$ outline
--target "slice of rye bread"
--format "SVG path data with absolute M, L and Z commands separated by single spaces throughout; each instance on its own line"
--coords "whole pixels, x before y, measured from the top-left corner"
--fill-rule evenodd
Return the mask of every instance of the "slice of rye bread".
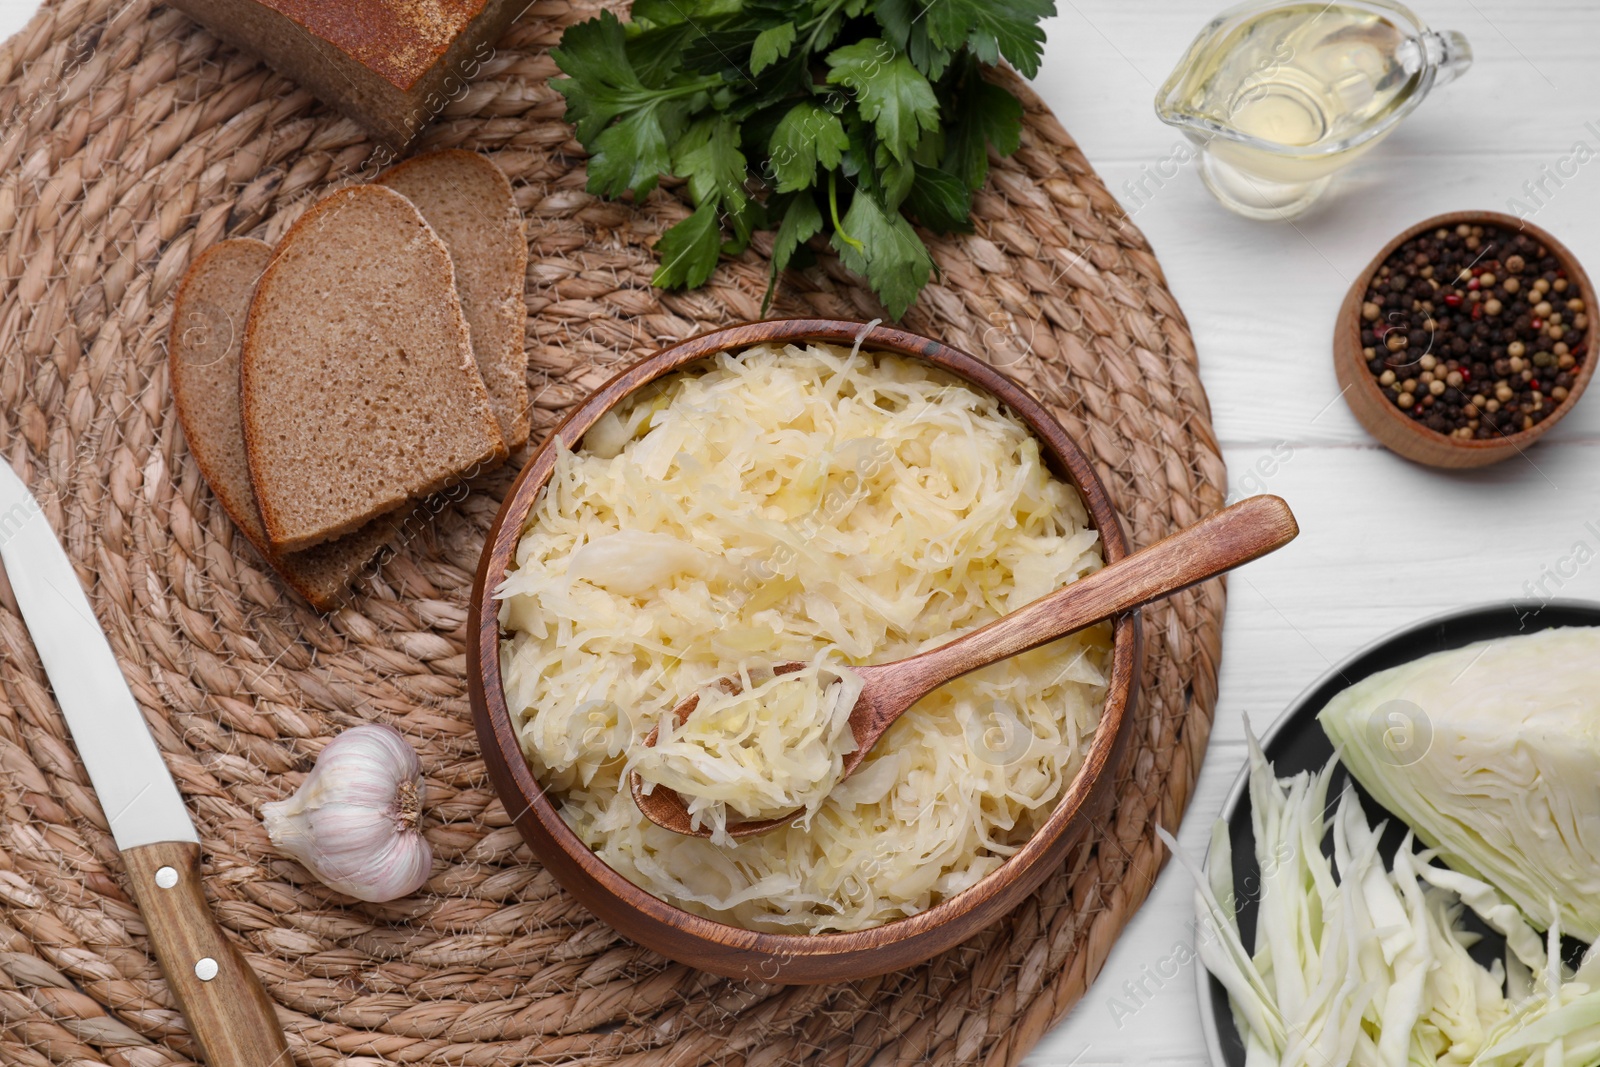
M 515 202 L 510 181 L 490 159 L 475 152 L 452 148 L 423 155 L 397 165 L 374 179 L 408 197 L 450 250 L 458 293 L 468 325 L 474 357 L 507 447 L 513 450 L 526 442 L 530 432 L 526 370 L 525 334 L 527 311 L 524 295 L 528 255 L 522 216 Z
M 241 401 L 247 453 L 255 493 L 271 546 L 278 551 L 298 551 L 338 537 L 419 497 L 480 473 L 508 455 L 472 354 L 447 248 L 407 198 L 387 187 L 368 185 L 339 189 L 311 207 L 286 233 L 256 288 L 247 321 L 241 365 Z
M 239 399 L 240 359 L 245 322 L 254 289 L 272 254 L 271 246 L 253 239 L 235 239 L 213 246 L 189 267 L 175 300 L 169 343 L 169 372 L 176 408 L 191 454 L 225 512 L 280 576 L 320 612 L 335 609 L 350 582 L 404 524 L 398 516 L 386 516 L 332 542 L 297 553 L 272 553 L 252 489 L 244 442 Z

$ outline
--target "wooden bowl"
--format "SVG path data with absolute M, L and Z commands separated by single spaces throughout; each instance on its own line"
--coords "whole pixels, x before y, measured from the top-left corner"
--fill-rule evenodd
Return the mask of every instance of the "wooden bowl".
M 1334 331 L 1334 361 L 1337 378 L 1350 409 L 1360 423 L 1385 446 L 1401 456 L 1431 466 L 1456 469 L 1480 467 L 1520 454 L 1557 424 L 1578 400 L 1594 373 L 1600 346 L 1600 320 L 1593 320 L 1597 310 L 1592 282 L 1569 249 L 1542 229 L 1508 214 L 1489 211 L 1464 211 L 1437 215 L 1408 228 L 1385 245 L 1357 278 L 1340 307 Z M 1592 320 L 1585 332 L 1584 357 L 1566 399 L 1547 418 L 1526 430 L 1490 439 L 1455 439 L 1420 425 L 1392 404 L 1369 370 L 1362 353 L 1360 310 L 1370 279 L 1399 245 L 1427 231 L 1461 224 L 1494 226 L 1523 233 L 1544 245 L 1563 265 L 1569 285 L 1575 285 Z
M 864 931 L 802 935 L 755 932 L 691 914 L 644 891 L 602 862 L 568 827 L 526 763 L 509 715 L 500 674 L 498 604 L 492 596 L 506 574 L 533 503 L 553 471 L 556 441 L 572 449 L 603 414 L 645 385 L 708 356 L 765 342 L 818 341 L 850 345 L 865 332 L 863 347 L 925 360 L 997 397 L 1034 432 L 1054 473 L 1078 487 L 1109 563 L 1129 554 L 1121 523 L 1088 459 L 1041 403 L 989 364 L 943 344 L 889 327 L 820 319 L 795 319 L 746 324 L 710 332 L 665 348 L 618 374 L 569 415 L 540 448 L 516 480 L 488 534 L 472 596 L 470 694 L 476 726 L 492 781 L 520 832 L 548 871 L 591 911 L 627 937 L 672 959 L 727 977 L 788 984 L 832 983 L 873 976 L 911 966 L 965 941 L 1008 913 L 1062 865 L 1104 808 L 1133 719 L 1143 652 L 1138 612 L 1114 620 L 1111 676 L 1103 713 L 1082 766 L 1043 825 L 1020 850 L 978 884 L 920 914 Z

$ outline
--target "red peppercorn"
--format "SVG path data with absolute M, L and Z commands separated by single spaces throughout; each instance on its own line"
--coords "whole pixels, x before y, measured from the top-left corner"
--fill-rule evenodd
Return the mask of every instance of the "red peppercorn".
M 1544 326 L 1543 320 L 1537 318 L 1531 319 L 1531 327 L 1535 330 L 1541 330 Z
M 1450 292 L 1445 295 L 1444 301 L 1448 306 L 1455 307 L 1460 305 L 1462 301 L 1462 297 L 1458 293 Z
M 1473 277 L 1467 284 L 1467 288 L 1470 290 L 1477 290 L 1481 288 L 1480 283 L 1477 277 Z
M 1483 304 L 1474 304 L 1472 308 L 1471 317 L 1474 321 L 1481 319 L 1483 311 Z

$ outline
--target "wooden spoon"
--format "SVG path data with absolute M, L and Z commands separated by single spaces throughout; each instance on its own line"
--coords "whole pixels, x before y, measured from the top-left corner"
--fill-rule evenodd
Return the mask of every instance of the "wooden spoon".
M 1163 540 L 1041 598 L 977 630 L 938 647 L 901 660 L 851 668 L 865 683 L 849 717 L 857 748 L 844 757 L 840 782 L 855 772 L 879 738 L 904 711 L 929 692 L 955 678 L 1204 581 L 1284 546 L 1298 535 L 1298 526 L 1287 504 L 1279 496 L 1263 495 L 1245 499 Z M 684 835 L 710 837 L 710 827 L 693 828 L 686 804 L 677 791 L 658 785 L 647 795 L 637 770 L 630 774 L 630 787 L 637 806 L 655 824 Z M 727 832 L 737 839 L 785 825 L 801 813 L 797 811 L 775 818 L 727 824 Z M 680 725 L 699 704 L 698 692 L 681 702 L 671 713 Z M 740 692 L 739 680 L 727 677 L 715 683 L 728 693 Z M 799 662 L 774 666 L 774 675 L 801 669 Z M 645 746 L 655 745 L 660 726 L 645 738 Z

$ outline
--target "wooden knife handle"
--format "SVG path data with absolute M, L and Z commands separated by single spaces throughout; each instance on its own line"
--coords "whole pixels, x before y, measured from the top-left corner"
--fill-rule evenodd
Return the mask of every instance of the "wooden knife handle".
M 121 853 L 157 959 L 209 1067 L 290 1067 L 292 1062 L 272 1002 L 242 955 L 227 939 L 207 905 L 201 883 L 199 844 L 184 842 L 160 842 L 131 848 Z

